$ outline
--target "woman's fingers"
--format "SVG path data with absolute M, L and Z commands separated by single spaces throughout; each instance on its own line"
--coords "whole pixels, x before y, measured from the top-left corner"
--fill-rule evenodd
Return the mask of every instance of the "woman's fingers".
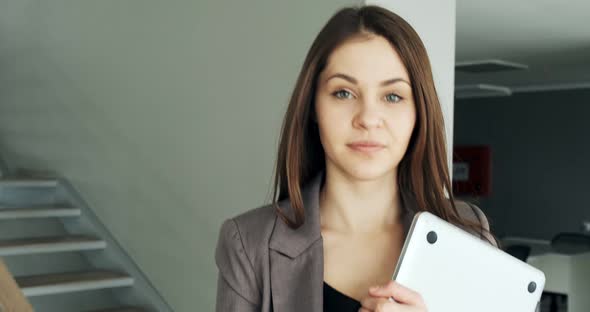
M 361 312 L 386 311 L 400 311 L 397 307 L 401 306 L 399 303 L 393 302 L 381 297 L 373 297 L 369 296 L 362 299 L 361 302 L 362 308 L 358 311 Z
M 390 281 L 385 285 L 376 288 L 372 287 L 369 290 L 369 295 L 377 297 L 392 297 L 399 303 L 405 304 L 418 307 L 424 307 L 425 305 L 422 298 L 420 294 L 394 281 Z

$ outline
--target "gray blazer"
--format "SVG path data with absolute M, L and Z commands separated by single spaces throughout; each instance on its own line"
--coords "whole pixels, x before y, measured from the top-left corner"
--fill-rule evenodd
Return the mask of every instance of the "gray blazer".
M 253 209 L 224 221 L 220 229 L 215 255 L 215 260 L 219 271 L 217 283 L 216 312 L 226 312 L 275 311 L 279 312 L 300 311 L 323 312 L 323 242 L 320 230 L 319 201 L 318 194 L 326 171 L 322 171 L 302 188 L 302 194 L 306 217 L 305 223 L 298 229 L 292 230 L 277 216 L 272 206 L 268 205 Z M 464 203 L 457 206 L 461 213 L 488 226 L 486 216 L 476 207 L 472 208 Z M 404 205 L 403 221 L 406 236 L 416 210 L 409 205 Z M 278 203 L 285 213 L 292 212 L 288 199 Z

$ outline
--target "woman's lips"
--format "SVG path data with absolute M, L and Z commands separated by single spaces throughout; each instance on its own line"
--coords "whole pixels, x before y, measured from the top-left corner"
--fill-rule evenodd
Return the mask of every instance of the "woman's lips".
M 368 142 L 366 143 L 362 142 L 364 143 L 355 143 L 347 144 L 347 146 L 356 151 L 366 153 L 373 153 L 379 151 L 384 148 L 384 145 L 377 143 Z

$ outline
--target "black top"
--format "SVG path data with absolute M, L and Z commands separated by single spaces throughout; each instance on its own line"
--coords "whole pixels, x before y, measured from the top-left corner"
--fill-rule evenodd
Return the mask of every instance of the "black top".
M 323 312 L 358 312 L 361 306 L 360 302 L 342 293 L 335 289 L 324 281 L 323 286 Z

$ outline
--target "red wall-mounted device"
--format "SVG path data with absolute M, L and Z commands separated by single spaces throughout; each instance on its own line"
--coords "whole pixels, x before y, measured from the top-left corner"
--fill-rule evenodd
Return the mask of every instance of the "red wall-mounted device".
M 491 150 L 489 146 L 455 146 L 453 156 L 453 191 L 454 195 L 463 196 L 489 196 L 491 193 Z

